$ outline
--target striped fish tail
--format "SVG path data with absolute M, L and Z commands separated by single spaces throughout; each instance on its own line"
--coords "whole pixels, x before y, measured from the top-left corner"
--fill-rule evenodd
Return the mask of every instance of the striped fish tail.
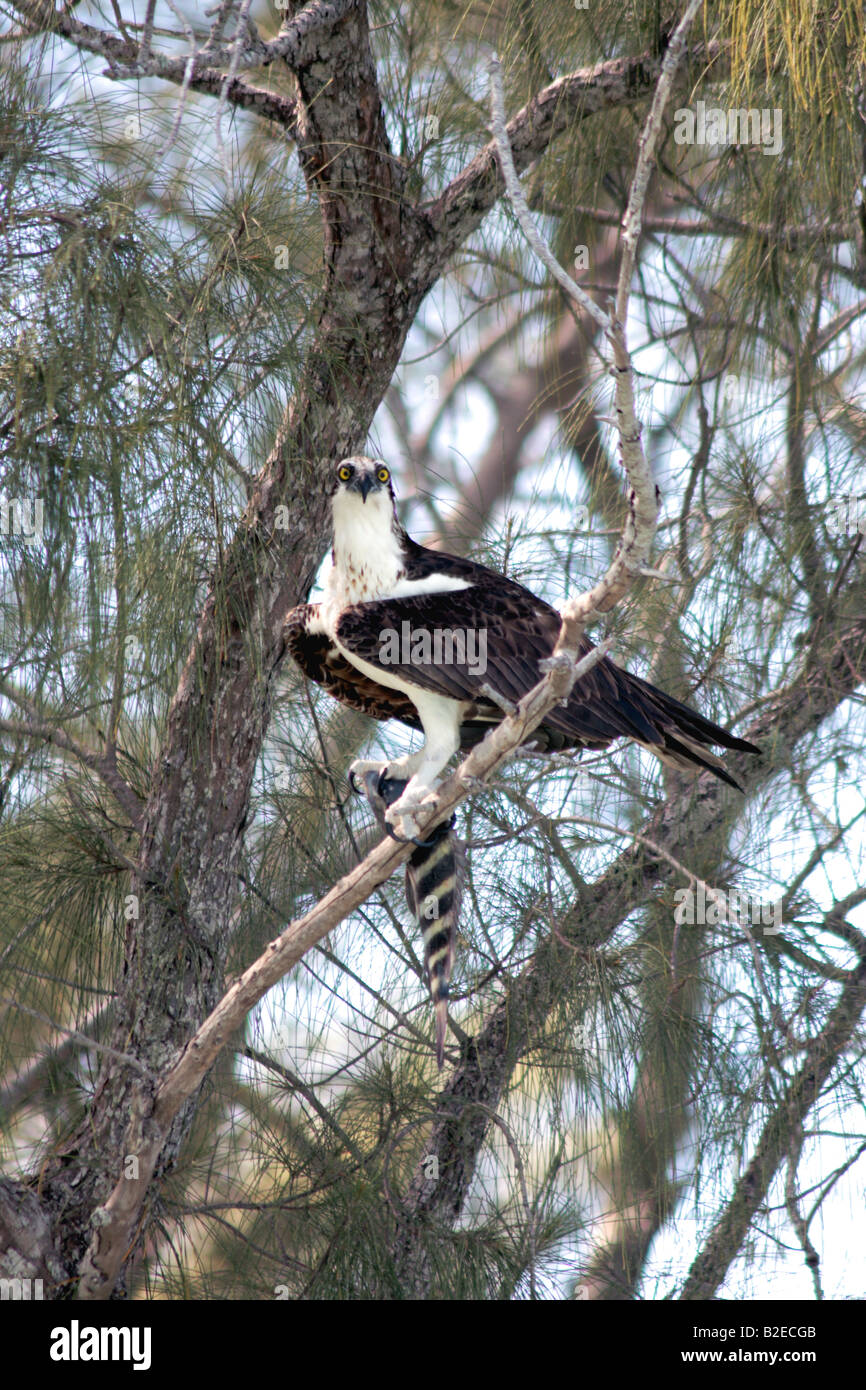
M 443 1067 L 445 1038 L 447 1027 L 447 1005 L 453 961 L 455 937 L 464 877 L 464 853 L 462 844 L 453 829 L 455 817 L 449 822 L 443 822 L 429 834 L 430 843 L 414 850 L 406 866 L 406 899 L 423 935 L 425 968 L 435 1013 L 436 1053 L 439 1069 Z

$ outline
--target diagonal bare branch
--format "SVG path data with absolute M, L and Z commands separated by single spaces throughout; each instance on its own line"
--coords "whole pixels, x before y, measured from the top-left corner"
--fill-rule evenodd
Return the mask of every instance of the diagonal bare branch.
M 409 856 L 414 845 L 384 839 L 309 912 L 286 928 L 230 989 L 195 1034 L 156 1091 L 151 1104 L 142 1101 L 131 1120 L 124 1148 L 125 1162 L 131 1154 L 137 1158 L 137 1177 L 121 1176 L 105 1204 L 96 1212 L 95 1234 L 80 1268 L 79 1298 L 100 1300 L 110 1297 L 129 1246 L 133 1230 L 171 1125 L 184 1103 L 194 1094 L 212 1065 L 254 1005 L 320 941 L 373 893 Z M 602 658 L 603 648 L 596 648 L 580 662 L 557 661 L 516 710 L 486 736 L 416 817 L 422 836 L 451 813 L 463 799 L 508 759 L 556 703 L 567 697 L 573 683 Z
M 507 124 L 508 140 L 518 175 L 543 154 L 553 140 L 572 125 L 605 109 L 630 107 L 651 95 L 660 77 L 664 61 L 654 54 L 644 53 L 606 61 L 561 77 L 533 97 Z M 431 277 L 476 228 L 504 191 L 504 182 L 498 160 L 496 142 L 492 139 L 437 197 L 417 209 L 426 222 L 425 239 L 418 239 L 419 273 Z M 689 49 L 687 63 L 680 69 L 678 82 L 687 83 L 694 68 L 721 76 L 726 68 L 727 45 L 715 41 Z

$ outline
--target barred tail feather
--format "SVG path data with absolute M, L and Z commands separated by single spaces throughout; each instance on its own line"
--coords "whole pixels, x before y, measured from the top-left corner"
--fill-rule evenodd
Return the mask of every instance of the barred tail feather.
M 443 823 L 430 832 L 431 843 L 415 849 L 406 866 L 406 899 L 423 936 L 425 965 L 435 1016 L 437 1062 L 440 1070 L 444 1060 L 444 1048 L 447 1025 L 447 1005 L 454 954 L 454 943 L 465 871 L 463 846 L 454 831 L 452 824 Z
M 456 818 L 452 815 L 450 823 L 443 822 L 432 830 L 426 843 L 417 845 L 406 865 L 405 889 L 408 906 L 422 932 L 426 972 L 435 1014 L 437 1060 L 440 1070 L 444 1060 L 444 1046 L 447 1027 L 447 1003 L 453 960 L 455 936 L 466 871 L 464 846 L 453 830 Z M 378 770 L 368 770 L 364 777 L 364 791 L 380 824 L 388 830 L 384 812 L 405 791 L 407 780 L 386 777 Z

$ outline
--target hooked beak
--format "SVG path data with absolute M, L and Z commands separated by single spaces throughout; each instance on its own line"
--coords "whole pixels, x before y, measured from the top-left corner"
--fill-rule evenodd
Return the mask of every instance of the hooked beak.
M 366 498 L 373 489 L 375 485 L 375 480 L 369 474 L 365 474 L 357 481 L 357 490 L 360 491 L 363 501 L 366 502 Z

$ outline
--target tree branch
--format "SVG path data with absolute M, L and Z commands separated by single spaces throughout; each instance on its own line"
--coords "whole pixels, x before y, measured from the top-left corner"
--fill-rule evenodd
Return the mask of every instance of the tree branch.
M 563 627 L 553 657 L 566 650 L 574 653 L 586 625 L 610 610 L 622 599 L 649 557 L 659 508 L 655 485 L 640 441 L 641 427 L 636 416 L 632 368 L 626 340 L 626 324 L 631 283 L 649 181 L 661 135 L 665 110 L 684 54 L 686 35 L 703 0 L 690 0 L 665 55 L 648 117 L 643 127 L 622 230 L 622 253 L 614 314 L 601 311 L 559 263 L 536 228 L 519 183 L 512 152 L 510 128 L 506 126 L 500 65 L 494 57 L 488 66 L 494 139 L 506 188 L 519 223 L 532 250 L 555 277 L 576 309 L 593 318 L 609 341 L 613 355 L 616 419 L 622 457 L 629 481 L 629 515 L 619 547 L 607 572 L 589 592 L 564 604 Z
M 13 0 L 14 8 L 21 13 L 35 32 L 58 34 L 80 49 L 104 57 L 109 63 L 108 75 L 114 78 L 138 78 L 155 76 L 179 83 L 183 82 L 188 58 L 152 53 L 149 37 L 147 44 L 118 39 L 114 35 L 79 20 L 67 10 L 56 11 L 51 0 Z M 280 59 L 293 69 L 308 58 L 311 45 L 317 42 L 322 31 L 331 29 L 356 6 L 358 0 L 312 0 L 282 28 L 277 38 L 269 41 L 248 42 L 239 53 L 234 43 L 227 47 L 205 44 L 195 55 L 195 66 L 206 56 L 209 66 L 237 71 L 268 65 Z
M 24 722 L 0 719 L 0 731 L 25 739 L 44 741 L 73 756 L 83 765 L 98 775 L 137 830 L 142 829 L 143 803 L 118 771 L 113 749 L 101 755 L 89 750 L 63 730 L 34 717 Z
M 612 107 L 625 108 L 645 99 L 653 92 L 664 65 L 656 55 L 647 53 L 610 60 L 559 78 L 531 99 L 507 125 L 508 140 L 518 175 L 543 154 L 552 140 L 575 122 Z M 475 229 L 504 191 L 504 183 L 498 162 L 496 140 L 491 140 L 439 196 L 418 208 L 427 225 L 426 236 L 418 242 L 419 273 L 428 278 L 437 276 L 441 267 Z M 703 72 L 724 62 L 728 45 L 717 42 L 695 46 L 689 53 L 689 64 L 679 79 L 686 82 L 691 65 L 700 65 Z
M 756 238 L 791 252 L 818 242 L 847 242 L 855 236 L 855 224 L 824 222 L 774 225 L 763 223 L 748 224 L 709 208 L 703 208 L 703 218 L 654 215 L 643 219 L 643 231 L 660 235 L 703 237 L 721 237 L 725 235 Z M 614 209 L 575 204 L 569 210 L 571 214 L 605 226 L 620 227 L 623 215 Z M 541 203 L 532 202 L 533 208 L 550 216 L 563 216 L 566 210 L 564 205 L 546 199 Z
M 684 1301 L 712 1299 L 740 1250 L 751 1221 L 766 1198 L 771 1182 L 788 1152 L 792 1135 L 798 1131 L 840 1058 L 852 1040 L 866 1006 L 866 955 L 849 976 L 824 1029 L 807 1044 L 803 1065 L 767 1119 L 752 1159 L 739 1182 L 730 1201 L 716 1222 L 702 1250 L 693 1263 L 680 1297 Z

